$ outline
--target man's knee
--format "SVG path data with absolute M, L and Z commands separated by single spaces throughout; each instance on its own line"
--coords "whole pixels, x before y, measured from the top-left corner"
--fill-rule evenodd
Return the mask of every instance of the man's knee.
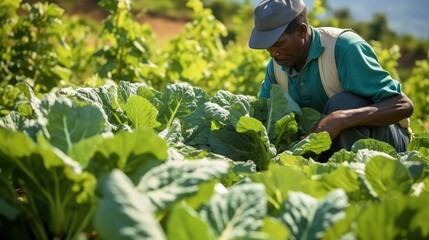
M 325 106 L 324 113 L 327 114 L 338 110 L 353 109 L 354 109 L 367 106 L 373 103 L 369 99 L 356 95 L 355 94 L 343 91 L 343 92 L 338 93 L 333 96 L 330 98 Z

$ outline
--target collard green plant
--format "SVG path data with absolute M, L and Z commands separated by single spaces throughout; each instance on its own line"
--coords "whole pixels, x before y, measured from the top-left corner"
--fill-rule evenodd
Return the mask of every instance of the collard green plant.
M 91 220 L 95 208 L 94 201 L 95 177 L 91 174 L 83 171 L 78 163 L 57 149 L 47 145 L 34 143 L 29 137 L 22 133 L 10 131 L 0 127 L 1 142 L 0 149 L 1 188 L 9 190 L 7 195 L 2 195 L 2 199 L 19 210 L 20 223 L 23 230 L 33 237 L 39 239 L 49 239 L 53 237 L 60 237 L 66 239 L 75 239 L 79 233 L 87 227 Z M 19 199 L 15 193 L 15 189 L 20 189 L 24 192 Z M 17 233 L 10 232 L 11 236 Z
M 101 194 L 101 198 L 94 218 L 95 226 L 100 237 L 104 239 L 136 239 L 140 238 L 158 240 L 166 239 L 165 235 L 160 225 L 156 220 L 154 211 L 151 206 L 147 197 L 138 192 L 132 182 L 128 179 L 126 175 L 119 170 L 113 170 L 110 174 L 101 179 L 98 187 Z
M 261 237 L 258 231 L 262 226 L 263 222 L 263 218 L 266 214 L 267 210 L 267 201 L 264 192 L 264 188 L 262 184 L 250 183 L 242 184 L 232 187 L 227 193 L 214 195 L 211 199 L 200 211 L 200 215 L 210 227 L 216 239 L 256 239 Z
M 192 161 L 173 161 L 158 167 L 154 168 L 145 175 L 137 185 L 137 190 L 147 196 L 155 210 L 161 210 L 170 206 L 175 202 L 197 193 L 200 185 L 203 183 L 216 179 L 221 179 L 229 171 L 230 165 L 227 161 L 221 160 L 212 160 L 208 161 L 200 160 L 196 160 Z
M 288 199 L 284 204 L 284 213 L 280 215 L 281 220 L 291 229 L 291 234 L 290 239 L 319 239 L 323 237 L 325 231 L 331 227 L 335 223 L 345 217 L 345 210 L 348 204 L 348 200 L 346 194 L 341 190 L 336 190 L 329 193 L 326 197 L 319 201 L 303 193 L 295 192 L 290 192 Z

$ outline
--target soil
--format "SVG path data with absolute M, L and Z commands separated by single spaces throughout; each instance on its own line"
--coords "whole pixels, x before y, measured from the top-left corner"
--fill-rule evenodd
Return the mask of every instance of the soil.
M 154 31 L 156 35 L 157 39 L 159 43 L 163 43 L 176 36 L 182 31 L 186 23 L 191 20 L 184 17 L 178 17 L 164 16 L 156 13 L 150 12 L 144 13 L 134 13 L 136 20 L 141 24 L 148 24 Z M 80 3 L 79 2 L 68 8 L 65 6 L 59 6 L 65 9 L 66 14 L 73 15 L 78 14 L 83 15 L 93 20 L 101 23 L 109 14 L 101 8 L 96 4 L 94 4 L 92 0 L 88 2 Z
M 160 15 L 150 14 L 145 14 L 144 16 L 136 19 L 142 24 L 148 24 L 154 31 L 157 37 L 162 41 L 166 41 L 178 35 L 183 29 L 185 25 L 189 20 L 188 19 L 174 18 Z

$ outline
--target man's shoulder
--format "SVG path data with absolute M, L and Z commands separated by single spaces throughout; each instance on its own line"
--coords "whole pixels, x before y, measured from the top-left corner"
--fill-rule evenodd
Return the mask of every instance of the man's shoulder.
M 367 44 L 367 43 L 361 36 L 351 29 L 343 29 L 331 27 L 318 27 L 316 28 L 312 27 L 318 32 L 316 33 L 321 34 L 321 30 L 322 31 L 326 32 L 329 36 L 330 33 L 341 32 L 336 41 L 336 47 L 339 47 L 347 49 L 350 46 L 363 43 L 363 44 Z
M 367 44 L 367 43 L 362 37 L 352 30 L 348 31 L 346 31 L 341 34 L 338 38 L 336 44 L 337 49 L 339 47 L 344 49 L 348 49 L 351 47 L 356 45 L 357 44 Z

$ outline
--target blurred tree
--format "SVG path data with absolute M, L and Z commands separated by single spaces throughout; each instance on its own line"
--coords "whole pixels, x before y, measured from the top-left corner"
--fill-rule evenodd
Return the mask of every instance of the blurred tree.
M 381 41 L 391 43 L 392 39 L 396 38 L 396 34 L 389 28 L 387 19 L 385 15 L 380 13 L 378 13 L 374 15 L 373 19 L 369 22 L 368 26 L 369 34 L 368 38 L 371 40 Z
M 343 8 L 336 10 L 334 13 L 334 18 L 338 19 L 339 27 L 344 28 L 350 28 L 350 27 L 352 24 L 352 15 L 349 9 L 347 8 Z

